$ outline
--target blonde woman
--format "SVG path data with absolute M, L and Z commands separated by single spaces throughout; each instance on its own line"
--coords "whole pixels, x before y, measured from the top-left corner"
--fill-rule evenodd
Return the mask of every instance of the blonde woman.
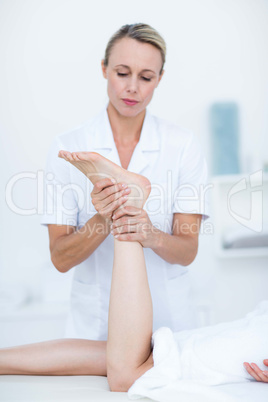
M 155 29 L 146 24 L 139 23 L 123 26 L 113 35 L 108 43 L 101 65 L 103 75 L 107 82 L 108 103 L 99 114 L 77 129 L 56 137 L 49 151 L 46 172 L 47 181 L 46 208 L 42 223 L 48 226 L 52 263 L 62 273 L 74 269 L 70 309 L 65 335 L 68 338 L 79 338 L 107 341 L 109 297 L 111 284 L 113 253 L 113 235 L 120 241 L 138 242 L 143 246 L 153 304 L 153 330 L 165 325 L 176 331 L 195 327 L 195 312 L 191 300 L 191 289 L 187 266 L 195 259 L 198 248 L 198 238 L 201 219 L 206 220 L 208 213 L 204 195 L 207 175 L 206 163 L 194 135 L 167 121 L 151 114 L 147 108 L 163 76 L 166 53 L 165 41 Z M 76 151 L 94 151 L 125 169 L 148 178 L 152 186 L 151 193 L 144 208 L 128 205 L 124 215 L 120 211 L 111 218 L 116 209 L 127 202 L 130 191 L 123 179 L 115 184 L 103 174 L 93 186 L 79 170 L 58 157 L 59 150 Z M 171 88 L 172 100 L 163 99 L 163 104 L 176 101 L 178 95 L 175 88 Z

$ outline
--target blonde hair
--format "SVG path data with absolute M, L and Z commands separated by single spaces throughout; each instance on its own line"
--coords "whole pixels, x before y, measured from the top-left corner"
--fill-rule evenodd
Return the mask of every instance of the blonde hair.
M 162 66 L 159 74 L 161 74 L 163 70 L 164 65 L 166 56 L 166 44 L 164 40 L 160 34 L 153 28 L 149 25 L 141 23 L 134 24 L 127 24 L 123 26 L 117 31 L 114 34 L 110 39 L 108 43 L 105 51 L 104 64 L 107 68 L 109 59 L 112 49 L 116 42 L 123 38 L 131 38 L 144 43 L 148 43 L 156 47 L 160 51 L 162 59 Z

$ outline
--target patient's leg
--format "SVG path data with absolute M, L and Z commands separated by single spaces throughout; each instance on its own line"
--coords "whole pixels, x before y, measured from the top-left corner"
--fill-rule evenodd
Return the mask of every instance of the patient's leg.
M 106 361 L 106 341 L 95 341 L 80 339 L 59 339 L 50 341 L 42 342 L 20 346 L 0 349 L 0 375 L 92 375 L 107 376 Z
M 113 271 L 109 316 L 109 331 L 106 357 L 106 342 L 75 339 L 66 339 L 44 342 L 4 349 L 0 350 L 0 374 L 62 375 L 107 375 L 106 358 L 108 366 L 108 378 L 111 389 L 127 390 L 133 382 L 153 365 L 150 345 L 152 330 L 152 304 L 142 247 L 139 243 L 129 242 L 120 242 L 115 240 L 114 266 Z M 133 193 L 135 198 L 130 205 L 143 206 L 150 191 L 150 183 L 145 177 L 128 172 L 97 154 L 92 157 L 95 175 L 89 178 L 93 181 L 98 179 L 99 169 L 110 177 L 114 177 L 119 180 L 123 179 L 127 183 L 134 184 Z M 85 153 L 88 160 L 91 153 Z M 83 170 L 88 170 L 89 162 Z M 119 382 L 119 375 L 123 382 Z M 83 172 L 88 174 L 89 170 Z
M 120 391 L 126 391 L 138 377 L 154 365 L 151 350 L 152 322 L 153 318 L 152 303 L 142 246 L 137 242 L 121 242 L 114 239 L 114 260 L 109 308 L 109 315 L 107 349 L 107 372 L 108 380 L 111 390 Z M 69 153 L 65 151 L 60 151 L 59 155 L 71 163 L 80 170 L 94 183 L 104 176 L 114 178 L 118 181 L 126 182 L 131 190 L 129 200 L 125 205 L 132 205 L 142 208 L 150 192 L 150 182 L 145 177 L 127 171 L 98 154 L 90 152 L 77 152 Z
M 152 354 L 150 356 L 150 344 L 152 332 L 152 305 L 142 247 L 138 242 L 120 242 L 115 239 L 115 249 L 109 315 L 108 347 L 106 352 L 106 341 L 98 341 L 79 339 L 61 339 L 8 348 L 0 349 L 0 375 L 96 375 L 107 376 L 107 363 L 109 368 L 109 374 L 108 378 L 111 389 L 124 391 L 128 389 L 136 379 L 153 366 Z
M 107 375 L 109 384 L 112 391 L 127 391 L 134 382 L 139 377 L 153 366 L 153 361 L 151 349 L 152 324 L 153 316 L 152 301 L 148 281 L 143 250 L 142 246 L 137 242 L 120 242 L 114 238 L 114 261 L 109 310 L 108 339 L 107 342 Z

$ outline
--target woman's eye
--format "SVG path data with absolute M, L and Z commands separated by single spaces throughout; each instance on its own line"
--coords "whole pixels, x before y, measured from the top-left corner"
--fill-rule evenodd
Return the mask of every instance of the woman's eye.
M 117 75 L 121 77 L 124 77 L 128 75 L 127 73 L 121 73 L 117 72 Z M 151 78 L 144 77 L 140 77 L 144 80 L 147 81 L 151 81 Z

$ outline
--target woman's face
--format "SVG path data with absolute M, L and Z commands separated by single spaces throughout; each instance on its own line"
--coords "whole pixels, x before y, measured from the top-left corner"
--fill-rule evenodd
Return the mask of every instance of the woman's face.
M 118 113 L 124 116 L 134 117 L 144 110 L 152 98 L 155 89 L 158 85 L 163 75 L 164 70 L 160 77 L 159 73 L 162 65 L 162 60 L 160 51 L 151 44 L 143 43 L 131 38 L 123 38 L 116 43 L 112 49 L 107 66 L 106 68 L 102 59 L 102 65 L 103 75 L 108 81 L 107 91 L 111 103 Z M 137 103 L 130 104 L 125 99 L 137 101 Z

